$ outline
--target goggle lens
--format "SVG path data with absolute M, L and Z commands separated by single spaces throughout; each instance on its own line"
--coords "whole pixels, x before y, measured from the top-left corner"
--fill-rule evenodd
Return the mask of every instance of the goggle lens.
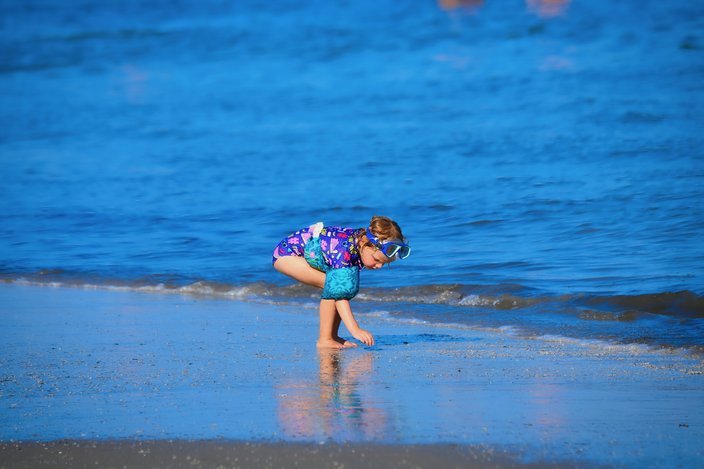
M 407 258 L 410 254 L 410 246 L 405 245 L 392 244 L 390 243 L 382 245 L 382 251 L 387 257 L 391 258 L 398 255 L 399 259 L 403 259 Z
M 401 246 L 398 253 L 398 257 L 401 259 L 405 259 L 406 258 L 410 255 L 411 250 L 410 246 Z
M 389 258 L 391 258 L 397 255 L 400 260 L 409 257 L 411 250 L 409 245 L 393 241 L 381 243 L 379 241 L 368 227 L 366 231 L 368 239 L 385 255 Z

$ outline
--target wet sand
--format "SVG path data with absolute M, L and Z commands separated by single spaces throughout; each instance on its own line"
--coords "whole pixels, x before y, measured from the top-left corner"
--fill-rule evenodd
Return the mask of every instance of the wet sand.
M 357 467 L 386 469 L 391 468 L 550 468 L 574 465 L 544 461 L 522 464 L 511 455 L 499 452 L 486 447 L 458 445 L 442 445 L 341 444 L 264 443 L 218 441 L 162 441 L 73 441 L 14 443 L 0 443 L 1 467 L 24 468 L 59 467 L 75 468 L 86 467 L 116 468 L 131 467 L 204 467 L 232 467 L 265 468 L 298 467 L 306 468 L 327 467 L 332 468 Z
M 377 347 L 322 353 L 314 349 L 318 313 L 313 307 L 269 304 L 134 292 L 0 285 L 0 339 L 4 345 L 0 360 L 0 460 L 5 468 L 44 464 L 79 466 L 98 462 L 102 466 L 184 465 L 248 467 L 309 467 L 322 461 L 329 466 L 381 467 L 471 467 L 470 462 L 499 467 L 552 463 L 559 466 L 694 467 L 704 463 L 704 365 L 701 359 L 680 352 L 561 339 L 524 339 L 505 331 L 471 330 L 392 320 L 388 314 L 359 314 L 360 322 L 377 335 Z

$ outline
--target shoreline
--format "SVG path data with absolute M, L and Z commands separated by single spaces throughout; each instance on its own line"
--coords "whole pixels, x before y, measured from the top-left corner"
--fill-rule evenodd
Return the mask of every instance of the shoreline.
M 295 308 L 317 310 L 316 295 L 314 288 L 295 284 L 282 287 L 271 285 L 264 288 L 296 289 L 299 293 L 283 297 L 269 296 L 258 296 L 257 289 L 250 286 L 240 286 L 221 284 L 209 284 L 205 280 L 182 286 L 111 284 L 76 282 L 77 283 L 44 281 L 22 280 L 0 280 L 0 286 L 46 289 L 63 289 L 89 291 L 116 292 L 129 294 L 164 295 L 203 301 L 230 301 L 274 307 L 285 305 L 289 309 Z M 623 338 L 587 337 L 571 334 L 562 335 L 549 332 L 540 333 L 534 330 L 527 330 L 524 325 L 491 325 L 441 321 L 429 323 L 428 327 L 466 330 L 501 335 L 512 334 L 518 339 L 569 343 L 586 347 L 595 346 L 609 348 L 624 347 L 642 348 L 644 352 L 660 352 L 678 355 L 704 362 L 704 345 L 630 341 Z M 380 302 L 361 294 L 355 308 L 357 312 L 367 313 L 375 310 L 375 305 L 380 306 L 383 312 L 388 305 L 388 299 Z M 428 303 L 440 309 L 455 308 L 454 304 Z M 409 317 L 398 321 L 407 324 L 426 321 Z M 695 293 L 688 291 L 671 293 L 691 295 Z M 639 294 L 640 297 L 658 295 L 656 294 Z M 307 296 L 300 292 L 309 288 Z M 466 314 L 472 314 L 473 310 L 467 309 Z M 638 323 L 633 323 L 636 328 Z
M 592 466 L 573 462 L 540 461 L 522 462 L 514 455 L 490 447 L 446 444 L 422 444 L 410 445 L 367 443 L 346 444 L 342 443 L 251 442 L 218 440 L 151 440 L 147 441 L 121 440 L 96 441 L 92 440 L 61 440 L 49 442 L 0 442 L 0 468 L 73 467 L 249 467 L 254 468 L 295 467 L 309 467 L 416 468 L 420 467 L 447 468 L 533 468 L 590 467 Z
M 615 465 L 635 468 L 643 465 L 690 466 L 704 462 L 704 409 L 704 362 L 689 357 L 637 347 L 592 347 L 577 343 L 520 338 L 501 333 L 389 321 L 383 317 L 361 313 L 358 319 L 378 338 L 376 347 L 326 352 L 316 351 L 317 311 L 287 306 L 144 293 L 0 285 L 0 339 L 4 344 L 0 370 L 0 441 L 4 452 L 19 444 L 41 455 L 40 446 L 109 445 L 126 445 L 138 451 L 144 445 L 166 455 L 169 441 L 184 442 L 183 456 L 220 443 L 233 448 L 261 445 L 271 457 L 283 447 L 319 449 L 321 441 L 329 449 L 410 451 L 413 458 L 431 457 L 435 449 L 453 447 L 478 450 L 471 457 L 506 455 L 497 464 L 551 463 L 581 466 Z M 285 448 L 283 460 L 307 457 Z

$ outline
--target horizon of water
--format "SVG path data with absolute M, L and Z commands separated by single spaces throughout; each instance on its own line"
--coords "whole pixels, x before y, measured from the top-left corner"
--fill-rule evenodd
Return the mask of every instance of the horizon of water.
M 390 215 L 401 224 L 414 249 L 410 258 L 378 273 L 363 272 L 356 312 L 450 324 L 515 328 L 536 335 L 554 335 L 675 347 L 704 347 L 704 186 L 703 146 L 704 6 L 690 2 L 480 1 L 455 9 L 452 2 L 286 2 L 268 5 L 257 2 L 131 2 L 71 3 L 43 0 L 0 4 L 0 281 L 15 283 L 132 289 L 314 305 L 316 292 L 296 287 L 270 267 L 271 250 L 284 235 L 320 220 L 330 225 L 363 227 L 374 214 Z

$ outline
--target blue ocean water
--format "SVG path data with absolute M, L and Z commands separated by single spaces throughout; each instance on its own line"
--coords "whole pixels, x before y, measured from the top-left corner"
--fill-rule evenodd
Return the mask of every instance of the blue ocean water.
M 32 0 L 0 3 L 0 275 L 5 282 L 116 287 L 230 296 L 264 301 L 313 302 L 316 293 L 295 287 L 270 267 L 271 250 L 284 235 L 315 222 L 358 227 L 376 213 L 391 216 L 401 224 L 413 247 L 412 257 L 381 272 L 366 272 L 356 311 L 475 327 L 511 327 L 520 332 L 678 347 L 704 348 L 704 156 L 704 3 L 687 1 L 527 0 L 368 2 L 324 1 L 255 2 L 251 1 L 83 1 Z

